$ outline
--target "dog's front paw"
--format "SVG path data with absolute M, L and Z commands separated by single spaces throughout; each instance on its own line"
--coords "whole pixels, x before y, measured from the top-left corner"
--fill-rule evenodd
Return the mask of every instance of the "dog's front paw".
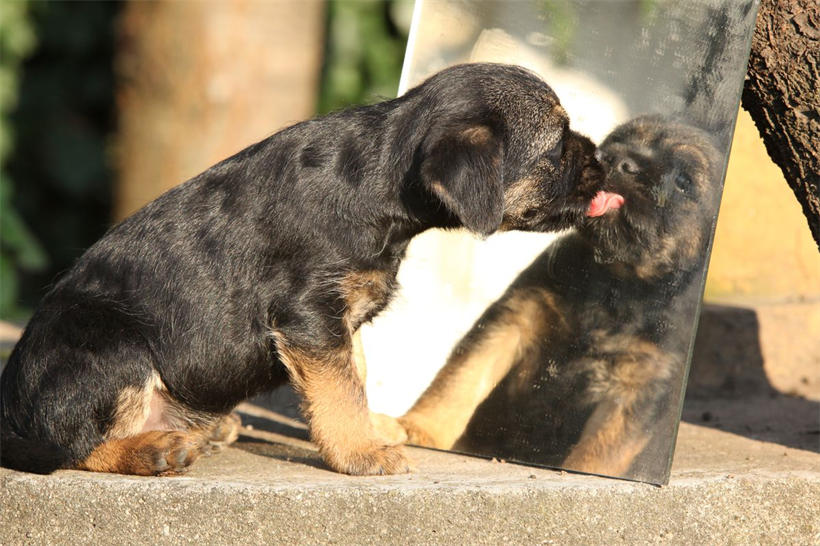
M 325 455 L 325 459 L 329 466 L 339 472 L 354 475 L 382 475 L 406 473 L 411 471 L 411 466 L 401 447 L 393 445 L 380 445 L 374 444 L 367 449 L 345 453 L 329 453 Z

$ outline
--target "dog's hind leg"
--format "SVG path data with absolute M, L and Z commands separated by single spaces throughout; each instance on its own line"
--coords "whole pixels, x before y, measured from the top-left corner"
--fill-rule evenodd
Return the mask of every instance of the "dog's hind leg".
M 138 474 L 166 474 L 180 472 L 198 456 L 200 449 L 209 440 L 203 430 L 210 430 L 224 414 L 199 411 L 189 408 L 172 397 L 155 368 L 152 351 L 132 316 L 92 299 L 81 299 L 70 293 L 33 318 L 2 373 L 0 403 L 3 443 L 3 464 L 22 470 L 46 473 L 59 469 L 77 468 L 96 471 Z
M 93 471 L 140 475 L 177 475 L 186 472 L 191 464 L 201 455 L 209 455 L 220 451 L 238 439 L 241 422 L 237 413 L 232 413 L 203 426 L 180 430 L 149 430 L 121 438 L 113 438 L 106 441 L 92 451 L 90 455 L 78 465 L 79 469 Z
M 172 475 L 184 472 L 203 451 L 212 435 L 216 434 L 219 423 L 214 417 L 199 416 L 198 427 L 191 426 L 193 412 L 185 412 L 181 405 L 171 399 L 157 373 L 152 371 L 145 383 L 137 387 L 131 386 L 123 388 L 118 395 L 111 424 L 104 435 L 104 441 L 93 449 L 91 453 L 76 466 L 80 469 L 92 471 L 142 475 Z
M 100 472 L 140 475 L 175 475 L 185 472 L 193 461 L 202 453 L 203 437 L 198 434 L 180 431 L 165 431 L 155 430 L 123 438 L 111 439 L 106 441 L 93 450 L 91 454 L 78 465 L 78 469 Z

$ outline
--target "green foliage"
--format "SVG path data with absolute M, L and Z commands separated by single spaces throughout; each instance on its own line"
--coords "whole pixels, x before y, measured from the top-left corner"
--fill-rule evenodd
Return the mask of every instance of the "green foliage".
M 568 60 L 568 55 L 578 23 L 578 18 L 575 9 L 570 0 L 544 0 L 543 4 L 549 25 L 549 31 L 554 40 L 553 53 L 556 62 L 560 64 L 565 64 Z
M 7 114 L 17 103 L 19 63 L 33 48 L 35 44 L 35 37 L 28 19 L 27 2 L 21 0 L 0 3 L 0 114 L 2 118 L 0 125 L 0 163 L 6 158 L 11 148 L 11 131 L 6 119 Z
M 657 15 L 658 15 L 659 9 L 664 0 L 639 0 L 639 11 L 643 24 L 647 25 L 652 23 Z
M 109 224 L 113 176 L 108 159 L 109 137 L 115 129 L 113 60 L 115 43 L 115 19 L 123 4 L 116 2 L 81 2 L 0 0 L 0 105 L 3 117 L 0 126 L 0 153 L 10 154 L 9 135 L 15 133 L 14 152 L 4 158 L 0 180 L 0 235 L 2 239 L 2 259 L 0 263 L 0 317 L 22 318 L 26 307 L 32 307 L 43 294 L 43 288 L 72 264 L 79 254 L 101 236 Z M 319 106 L 320 113 L 396 95 L 413 0 L 332 0 L 328 2 L 325 64 L 323 70 Z
M 17 305 L 17 297 L 19 285 L 18 276 L 18 268 L 24 271 L 42 271 L 48 264 L 48 259 L 40 244 L 36 240 L 15 210 L 8 206 L 11 188 L 11 183 L 5 175 L 0 182 L 0 233 L 2 237 L 2 247 L 0 251 L 0 318 L 13 318 L 21 312 Z
M 554 39 L 553 54 L 555 62 L 559 64 L 566 64 L 569 59 L 569 53 L 579 23 L 575 0 L 541 0 L 543 12 L 547 19 L 550 36 Z M 634 3 L 623 2 L 624 10 L 636 7 L 644 24 L 650 24 L 657 15 L 660 6 L 664 0 L 634 0 Z
M 26 19 L 27 33 L 37 41 L 14 38 L 14 51 L 21 51 L 21 43 L 26 44 L 27 58 L 19 57 L 15 69 L 17 102 L 3 111 L 3 125 L 13 128 L 16 146 L 3 165 L 0 197 L 3 209 L 0 224 L 2 243 L 0 317 L 24 318 L 25 309 L 33 306 L 56 276 L 70 266 L 79 254 L 102 234 L 109 224 L 112 175 L 108 166 L 107 137 L 114 130 L 113 77 L 114 18 L 122 4 L 111 2 L 76 2 L 38 1 L 30 3 Z M 17 0 L 0 0 L 0 9 L 26 4 Z M 3 63 L 7 60 L 4 48 Z
M 407 35 L 402 11 L 412 7 L 412 3 L 405 0 L 329 0 L 328 6 L 327 41 L 318 112 L 325 113 L 353 104 L 365 103 L 395 97 L 398 85 Z
M 10 205 L 14 185 L 6 168 L 6 160 L 13 148 L 13 129 L 9 119 L 9 113 L 18 103 L 20 63 L 35 47 L 34 33 L 29 20 L 28 3 L 22 0 L 0 2 L 0 318 L 13 318 L 21 313 L 17 303 L 19 280 L 19 271 L 41 271 L 47 266 L 48 261 L 44 251 L 16 210 Z

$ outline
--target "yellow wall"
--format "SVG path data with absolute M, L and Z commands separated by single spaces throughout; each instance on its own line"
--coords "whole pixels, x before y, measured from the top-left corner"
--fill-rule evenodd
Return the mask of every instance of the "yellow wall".
M 820 253 L 812 238 L 799 204 L 784 180 L 781 171 L 769 158 L 755 126 L 748 113 L 741 108 L 734 137 L 706 286 L 706 299 L 731 299 L 737 297 L 749 297 L 762 300 L 815 298 L 820 296 Z

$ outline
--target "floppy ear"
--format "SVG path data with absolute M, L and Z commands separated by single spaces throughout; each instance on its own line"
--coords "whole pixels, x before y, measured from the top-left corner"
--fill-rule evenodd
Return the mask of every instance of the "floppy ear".
M 432 138 L 421 167 L 421 177 L 426 189 L 435 195 L 461 222 L 468 229 L 483 235 L 489 235 L 500 227 L 503 215 L 502 160 L 502 147 L 499 139 L 485 125 L 473 125 L 445 131 L 441 136 Z

